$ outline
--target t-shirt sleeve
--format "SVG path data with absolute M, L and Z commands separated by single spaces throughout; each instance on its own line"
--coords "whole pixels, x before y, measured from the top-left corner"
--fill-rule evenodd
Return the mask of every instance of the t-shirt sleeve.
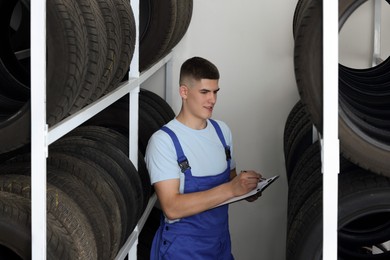
M 168 134 L 160 130 L 153 134 L 149 141 L 146 149 L 145 158 L 146 165 L 151 179 L 151 184 L 161 181 L 171 179 L 180 179 L 180 169 L 177 163 L 177 157 L 175 149 L 172 141 Z

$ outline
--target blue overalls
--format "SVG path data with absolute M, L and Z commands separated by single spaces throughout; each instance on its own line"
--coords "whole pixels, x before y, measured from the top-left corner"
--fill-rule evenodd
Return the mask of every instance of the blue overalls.
M 229 260 L 234 259 L 231 253 L 231 244 L 228 226 L 228 206 L 224 205 L 189 217 L 183 218 L 176 222 L 172 223 L 166 223 L 163 217 L 159 228 L 154 236 L 151 252 L 151 260 L 188 260 L 192 259 L 201 260 Z M 227 167 L 225 171 L 215 176 L 199 177 L 193 176 L 187 159 L 184 154 L 181 146 L 174 132 L 165 126 L 161 129 L 170 135 L 173 141 L 176 151 L 179 165 L 182 171 L 185 175 L 184 193 L 188 193 L 207 190 L 230 180 L 230 147 L 226 145 L 225 139 L 219 126 L 215 121 L 210 119 L 225 149 L 227 162 Z

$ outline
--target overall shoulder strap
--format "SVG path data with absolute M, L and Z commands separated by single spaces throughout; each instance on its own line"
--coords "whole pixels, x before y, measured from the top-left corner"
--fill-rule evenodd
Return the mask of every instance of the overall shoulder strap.
M 177 160 L 178 164 L 181 169 L 182 172 L 184 173 L 191 168 L 188 161 L 187 157 L 185 156 L 179 141 L 175 133 L 169 128 L 165 126 L 164 126 L 160 128 L 162 130 L 168 134 L 171 138 L 174 144 L 177 156 Z
M 215 120 L 211 119 L 208 120 L 211 122 L 215 129 L 219 138 L 223 145 L 225 149 L 226 159 L 226 160 L 230 160 L 231 158 L 230 146 L 227 145 L 221 129 L 217 122 Z

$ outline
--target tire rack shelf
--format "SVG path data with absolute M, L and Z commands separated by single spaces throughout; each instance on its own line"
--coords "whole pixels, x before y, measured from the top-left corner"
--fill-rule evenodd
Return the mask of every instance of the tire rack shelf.
M 125 95 L 130 94 L 129 117 L 129 157 L 132 162 L 138 162 L 138 103 L 140 84 L 169 62 L 172 58 L 172 53 L 170 53 L 149 69 L 140 75 L 138 63 L 139 59 L 138 35 L 139 13 L 139 0 L 130 0 L 136 23 L 136 46 L 130 68 L 129 80 L 120 84 L 118 88 L 72 115 L 68 117 L 49 129 L 46 123 L 46 0 L 39 0 L 31 2 L 31 29 L 34 33 L 31 36 L 31 78 L 31 188 L 31 221 L 32 243 L 32 260 L 46 260 L 46 160 L 48 153 L 48 146 L 110 105 Z M 142 229 L 156 201 L 155 193 L 150 199 L 144 212 L 132 233 L 127 240 L 115 259 L 123 259 L 127 256 L 131 259 L 136 259 L 137 255 L 136 250 L 139 233 Z M 167 81 L 170 80 L 168 74 Z

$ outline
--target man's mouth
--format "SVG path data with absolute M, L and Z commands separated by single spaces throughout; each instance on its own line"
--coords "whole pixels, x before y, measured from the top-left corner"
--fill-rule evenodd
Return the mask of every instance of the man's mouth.
M 205 108 L 211 112 L 212 112 L 213 108 L 213 106 L 206 106 Z

